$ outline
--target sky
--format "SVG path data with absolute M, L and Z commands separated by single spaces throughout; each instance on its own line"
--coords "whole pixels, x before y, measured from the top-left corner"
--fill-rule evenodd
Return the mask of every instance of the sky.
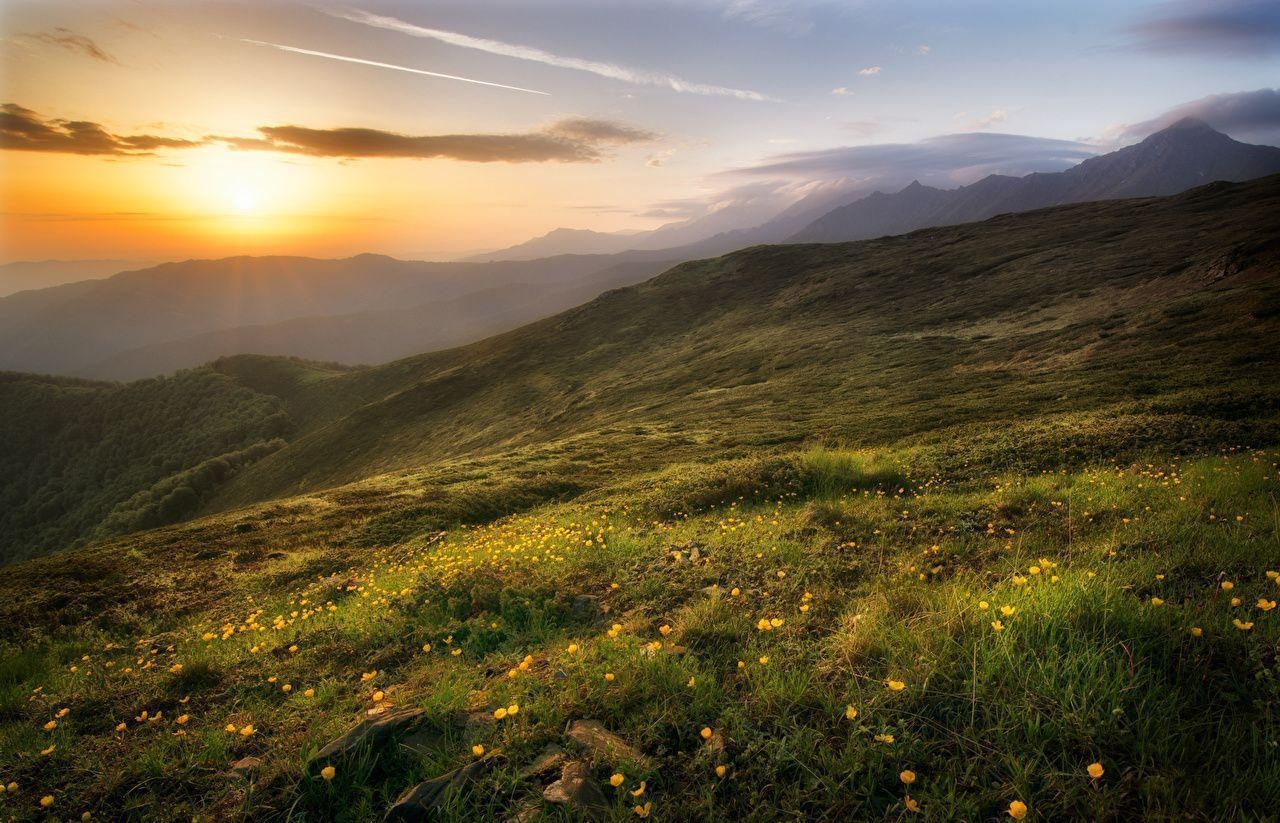
M 165 260 L 250 254 L 294 254 L 333 258 L 373 251 L 413 259 L 445 259 L 507 246 L 559 227 L 635 232 L 715 214 L 727 224 L 761 222 L 824 180 L 891 189 L 916 179 L 939 186 L 959 186 L 988 173 L 1051 172 L 1141 138 L 1180 115 L 1198 116 L 1240 140 L 1280 144 L 1280 3 L 1258 0 L 1011 2 L 820 2 L 816 0 L 580 0 L 576 2 L 203 2 L 4 0 L 0 16 L 0 261 L 55 259 Z

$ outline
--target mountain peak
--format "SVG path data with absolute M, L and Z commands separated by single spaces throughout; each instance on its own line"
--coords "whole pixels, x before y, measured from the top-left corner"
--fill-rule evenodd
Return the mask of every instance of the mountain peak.
M 1226 135 L 1217 131 L 1204 121 L 1193 117 L 1184 117 L 1145 138 L 1144 143 L 1155 142 L 1162 142 L 1172 139 L 1179 139 L 1230 138 Z

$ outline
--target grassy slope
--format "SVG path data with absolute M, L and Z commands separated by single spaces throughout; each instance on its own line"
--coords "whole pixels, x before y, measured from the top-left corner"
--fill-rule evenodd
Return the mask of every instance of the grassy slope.
M 507 758 L 480 786 L 447 797 L 446 819 L 492 819 L 539 803 L 541 786 L 518 775 L 548 741 L 574 749 L 562 732 L 570 719 L 597 718 L 654 760 L 647 768 L 605 757 L 590 761 L 620 821 L 646 801 L 655 819 L 794 817 L 897 819 L 907 816 L 900 770 L 919 775 L 908 791 L 929 819 L 993 819 L 1021 799 L 1034 819 L 1259 819 L 1279 803 L 1277 650 L 1280 538 L 1275 417 L 1275 180 L 1128 205 L 1144 217 L 1129 223 L 1121 204 L 1068 209 L 851 246 L 755 250 L 679 269 L 649 284 L 475 347 L 345 374 L 241 357 L 214 368 L 282 401 L 304 435 L 235 478 L 221 504 L 290 491 L 289 459 L 311 491 L 9 567 L 0 582 L 0 778 L 19 787 L 0 796 L 0 813 L 34 819 L 47 793 L 56 814 L 157 819 L 376 819 L 404 787 L 472 760 L 476 744 Z M 304 771 L 306 757 L 376 703 L 423 707 L 441 739 L 426 755 L 392 747 L 336 766 L 332 784 Z M 897 444 L 866 451 L 796 449 L 799 439 Z M 250 779 L 226 777 L 228 763 L 246 755 L 261 759 Z M 579 595 L 598 596 L 603 616 L 574 606 Z M 868 275 L 896 258 L 905 275 Z M 515 703 L 521 713 L 498 722 L 491 711 Z M 1090 207 L 1107 211 L 1112 227 L 1092 224 Z
M 343 375 L 285 399 L 304 429 L 301 437 L 227 486 L 219 505 L 233 506 L 456 456 L 483 454 L 589 432 L 656 430 L 701 442 L 709 456 L 737 447 L 804 438 L 871 445 L 956 424 L 1013 419 L 1049 410 L 1078 411 L 1128 400 L 1236 385 L 1275 387 L 1277 362 L 1268 354 L 1280 346 L 1280 283 L 1275 276 L 1280 228 L 1280 177 L 1248 184 L 1209 186 L 1175 198 L 1072 206 L 848 245 L 757 247 L 714 260 L 686 263 L 643 285 L 611 292 L 585 306 L 474 345 Z

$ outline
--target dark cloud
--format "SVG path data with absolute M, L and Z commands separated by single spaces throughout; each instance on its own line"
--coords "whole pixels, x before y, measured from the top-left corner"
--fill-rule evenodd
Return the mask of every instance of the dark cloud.
M 261 139 L 215 138 L 237 149 L 287 152 L 322 157 L 361 158 L 445 158 L 471 162 L 597 162 L 605 157 L 602 147 L 648 142 L 658 138 L 654 133 L 613 121 L 576 118 L 559 121 L 537 132 L 508 134 L 466 134 L 417 136 L 364 128 L 316 129 L 298 126 L 260 127 Z
M 0 106 L 0 149 L 123 156 L 148 154 L 160 149 L 179 149 L 217 143 L 242 151 L 265 151 L 333 158 L 444 158 L 473 162 L 596 162 L 605 158 L 605 147 L 655 141 L 657 134 L 622 123 L 584 118 L 564 119 L 536 132 L 509 134 L 408 135 L 374 129 L 353 127 L 320 129 L 291 125 L 260 127 L 258 137 L 210 136 L 195 141 L 154 135 L 114 135 L 92 121 L 43 120 L 37 113 L 12 103 Z
M 867 185 L 892 185 L 917 179 L 926 184 L 945 186 L 967 183 L 992 173 L 1023 175 L 1038 171 L 1060 171 L 1097 153 L 1090 147 L 1079 142 L 997 133 L 966 133 L 940 136 L 908 144 L 877 144 L 782 154 L 766 159 L 762 164 L 721 173 L 732 176 L 754 176 L 808 180 L 848 179 Z
M 34 34 L 26 35 L 28 39 L 59 47 L 107 63 L 119 64 L 118 60 L 89 37 L 78 34 L 64 27 L 57 27 L 51 31 Z
M 99 124 L 87 121 L 45 120 L 33 111 L 12 103 L 0 105 L 0 149 L 65 153 L 88 155 L 107 155 L 126 156 L 147 154 L 162 148 L 189 148 L 201 145 L 206 141 L 195 141 L 152 135 L 115 135 L 108 132 Z
M 1210 95 L 1178 106 L 1151 120 L 1124 126 L 1120 132 L 1120 138 L 1128 140 L 1141 139 L 1185 117 L 1193 117 L 1204 121 L 1214 128 L 1239 139 L 1262 142 L 1280 141 L 1280 89 L 1265 88 L 1253 91 Z
M 1137 46 L 1148 51 L 1174 53 L 1196 52 L 1227 56 L 1265 56 L 1280 52 L 1280 4 L 1273 0 L 1179 0 L 1162 4 L 1147 17 L 1130 28 Z

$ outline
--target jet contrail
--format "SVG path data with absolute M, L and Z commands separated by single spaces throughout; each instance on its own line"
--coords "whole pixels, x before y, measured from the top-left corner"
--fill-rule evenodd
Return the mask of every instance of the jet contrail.
M 550 96 L 548 92 L 535 90 L 492 82 L 424 70 L 330 53 L 244 38 L 238 38 L 243 42 L 269 47 L 289 52 L 326 58 L 330 59 L 440 78 L 541 95 Z
M 557 67 L 583 71 L 633 84 L 666 87 L 678 92 L 715 96 L 724 96 L 753 101 L 772 101 L 773 99 L 754 91 L 690 82 L 670 74 L 633 69 L 615 64 L 558 55 L 537 48 L 476 37 L 460 33 L 423 27 L 395 18 L 357 10 L 329 10 L 331 15 L 354 22 L 499 55 L 537 62 Z

